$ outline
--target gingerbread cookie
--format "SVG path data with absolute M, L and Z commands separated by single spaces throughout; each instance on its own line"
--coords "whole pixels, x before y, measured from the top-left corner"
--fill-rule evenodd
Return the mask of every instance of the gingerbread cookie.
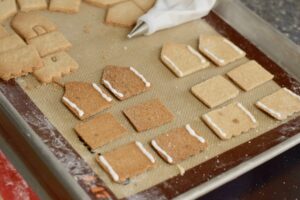
M 239 94 L 239 90 L 229 81 L 222 76 L 218 75 L 192 87 L 191 91 L 198 99 L 210 108 L 212 108 L 222 104 L 227 101 L 234 98 Z
M 106 114 L 100 115 L 86 122 L 83 122 L 75 126 L 75 130 L 76 132 L 92 150 L 103 146 L 121 137 L 126 134 L 127 130 L 110 114 L 108 113 Z
M 208 35 L 204 34 L 199 36 L 199 50 L 216 64 L 219 66 L 223 66 L 233 62 L 241 58 L 245 57 L 245 52 L 243 51 L 229 40 L 219 35 Z
M 29 45 L 20 48 L 11 50 L 0 54 L 0 78 L 4 80 L 8 80 L 17 77 L 24 75 L 30 72 L 43 66 L 43 63 L 37 51 L 33 46 Z
M 141 174 L 154 167 L 155 159 L 140 142 L 134 142 L 127 144 L 117 148 L 111 151 L 98 156 L 96 159 L 99 164 L 111 177 L 114 182 L 121 183 L 126 183 L 129 179 Z
M 106 7 L 111 6 L 118 3 L 125 1 L 128 1 L 126 0 L 86 0 L 84 1 L 92 5 L 103 8 Z
M 258 123 L 254 116 L 240 103 L 233 103 L 218 109 L 212 111 L 208 113 L 203 115 L 202 118 L 207 125 L 222 139 L 226 140 L 232 138 L 233 136 L 237 136 L 241 134 L 241 133 L 248 132 L 250 129 L 258 127 Z
M 79 12 L 80 4 L 81 4 L 81 0 L 50 0 L 49 9 L 51 11 L 61 12 L 68 13 L 70 14 Z
M 251 90 L 273 79 L 274 76 L 266 70 L 260 65 L 255 61 L 250 61 L 238 67 L 227 73 L 227 74 L 230 78 L 232 80 L 244 90 L 247 91 Z
M 9 34 L 6 30 L 1 24 L 0 26 L 0 38 L 2 38 L 8 36 L 9 36 Z
M 34 74 L 37 79 L 41 82 L 45 83 L 49 83 L 53 81 L 55 78 L 55 80 L 61 78 L 61 77 L 70 73 L 74 71 L 79 67 L 77 62 L 69 55 L 65 52 L 60 52 L 44 57 L 43 59 L 44 67 L 34 71 Z
M 174 117 L 173 117 L 172 113 L 157 99 L 154 99 L 128 108 L 124 110 L 123 111 L 123 112 L 138 132 L 140 132 L 155 128 L 163 125 L 172 121 Z
M 180 128 L 174 129 L 164 134 L 160 135 L 151 141 L 151 144 L 153 147 L 164 160 L 170 164 L 176 164 L 182 161 L 187 159 L 192 156 L 197 154 L 205 149 L 207 146 L 205 139 L 195 132 L 188 123 L 184 128 Z
M 0 39 L 0 53 L 2 53 L 10 50 L 15 49 L 26 46 L 26 43 L 16 34 L 12 34 L 5 37 L 1 38 Z
M 209 62 L 197 51 L 195 49 L 188 45 L 172 43 L 167 43 L 163 45 L 163 46 L 161 54 L 161 59 L 165 65 L 175 73 L 178 77 L 182 77 L 190 74 L 199 70 L 201 70 L 209 66 Z
M 101 89 L 98 85 L 94 83 L 90 84 L 91 83 L 75 82 L 71 82 L 66 84 L 65 85 L 65 91 L 64 95 L 62 99 L 63 103 L 81 120 L 86 119 L 108 108 L 112 105 L 112 98 Z
M 147 11 L 154 6 L 154 5 L 156 1 L 157 0 L 133 0 L 136 4 L 146 12 Z
M 120 100 L 124 100 L 137 95 L 146 91 L 150 88 L 151 84 L 147 81 L 143 75 L 134 68 L 132 67 L 107 66 L 104 70 L 102 77 L 102 82 L 105 86 L 108 89 Z
M 125 27 L 129 27 L 129 28 L 136 24 L 138 18 L 144 14 L 144 11 L 135 3 L 131 1 L 125 1 L 112 6 L 109 8 L 108 9 L 106 18 L 105 22 L 108 24 L 116 25 L 118 26 Z
M 41 57 L 45 57 L 46 56 L 60 51 L 64 51 L 67 50 L 72 46 L 70 42 L 65 38 L 63 34 L 57 31 L 53 32 L 51 32 L 28 40 L 28 44 L 35 46 L 39 53 Z
M 300 111 L 300 96 L 294 93 L 286 88 L 283 88 L 270 95 L 265 97 L 257 102 L 256 106 L 274 118 L 278 120 L 284 120 L 288 118 L 290 116 Z
M 14 0 L 1 0 L 0 3 L 0 22 L 2 22 L 6 19 L 12 16 L 17 13 L 17 8 L 16 1 Z
M 33 38 L 52 32 L 56 30 L 57 29 L 55 24 L 53 23 L 47 18 L 41 15 L 36 14 L 31 12 L 29 13 L 19 12 L 14 18 L 11 23 L 12 26 L 15 31 L 23 38 L 27 41 Z
M 41 10 L 46 9 L 48 5 L 47 4 L 46 0 L 17 0 L 21 11 L 26 12 L 32 11 L 35 10 Z

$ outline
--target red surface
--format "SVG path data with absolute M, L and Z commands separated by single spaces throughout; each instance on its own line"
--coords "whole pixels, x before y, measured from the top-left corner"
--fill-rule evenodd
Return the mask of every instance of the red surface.
M 4 154 L 0 151 L 0 193 L 3 200 L 40 200 L 37 196 L 31 189 L 23 178 L 14 167 L 7 159 Z

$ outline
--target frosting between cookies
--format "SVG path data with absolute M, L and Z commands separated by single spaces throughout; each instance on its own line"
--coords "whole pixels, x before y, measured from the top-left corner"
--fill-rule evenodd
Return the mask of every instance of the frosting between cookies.
M 155 160 L 153 156 L 146 150 L 141 142 L 135 141 L 137 142 L 135 142 L 138 147 L 147 158 L 153 163 L 155 163 Z
M 220 134 L 225 138 L 227 138 L 227 134 L 223 132 L 223 131 L 218 125 L 214 123 L 212 119 L 206 114 L 203 116 L 210 124 L 211 125 L 217 130 L 218 133 L 219 131 L 219 135 Z
M 142 74 L 138 72 L 135 68 L 131 67 L 130 66 L 130 70 L 136 74 L 145 84 L 146 87 L 150 87 L 151 86 L 150 82 L 148 82 Z
M 81 118 L 84 114 L 84 111 L 79 108 L 76 104 L 71 101 L 66 97 L 63 97 L 63 100 L 78 112 L 78 113 Z
M 182 72 L 170 58 L 165 55 L 163 55 L 163 57 L 173 68 L 173 69 L 179 73 L 179 76 L 183 76 L 183 73 Z
M 227 39 L 225 38 L 222 40 L 236 50 L 239 54 L 243 55 L 244 53 L 244 52 L 230 41 Z
M 112 98 L 106 95 L 96 83 L 92 83 L 93 88 L 98 92 L 100 93 L 100 94 L 106 101 L 111 102 L 112 100 Z
M 197 134 L 196 133 L 191 127 L 190 124 L 187 124 L 185 127 L 189 134 L 197 139 L 199 142 L 204 143 L 205 143 L 205 139 Z
M 114 88 L 112 86 L 109 81 L 105 80 L 103 80 L 103 83 L 108 87 L 111 92 L 121 98 L 125 96 Z
M 212 57 L 217 60 L 221 63 L 225 63 L 225 60 L 220 58 L 211 52 L 206 48 L 204 48 L 204 51 Z
M 259 100 L 256 104 L 256 105 L 267 112 L 268 112 L 276 118 L 278 119 L 282 119 L 282 117 L 281 113 L 277 112 L 272 109 L 268 107 L 264 104 L 261 102 Z
M 201 63 L 205 63 L 206 61 L 202 55 L 189 45 L 187 47 L 190 52 L 194 55 L 198 57 L 200 59 Z
M 119 181 L 119 176 L 114 170 L 112 167 L 105 158 L 105 157 L 101 155 L 100 154 L 99 159 L 102 163 L 107 169 L 109 173 L 112 177 L 115 182 Z
M 237 102 L 237 106 L 244 111 L 246 115 L 250 118 L 253 123 L 257 123 L 257 122 L 255 118 L 242 104 L 238 103 Z
M 173 163 L 173 158 L 169 155 L 168 154 L 168 153 L 161 148 L 156 142 L 155 140 L 152 140 L 151 143 L 154 148 L 164 156 L 162 157 L 165 157 L 167 159 L 168 163 Z

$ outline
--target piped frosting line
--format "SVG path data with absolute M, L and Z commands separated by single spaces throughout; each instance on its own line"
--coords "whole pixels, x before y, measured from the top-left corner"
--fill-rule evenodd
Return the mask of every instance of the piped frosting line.
M 135 74 L 144 82 L 146 87 L 150 87 L 151 85 L 151 83 L 147 81 L 145 77 L 134 68 L 132 67 L 130 67 L 130 70 Z
M 141 142 L 135 141 L 137 142 L 135 142 L 138 147 L 147 158 L 153 163 L 155 163 L 155 160 L 153 156 L 146 150 Z
M 155 140 L 152 140 L 151 143 L 154 148 L 161 154 L 162 154 L 162 156 L 166 158 L 168 163 L 172 164 L 173 162 L 173 158 L 165 151 L 159 146 Z
M 283 88 L 283 90 L 284 90 L 294 97 L 298 99 L 299 100 L 300 100 L 300 96 L 299 96 L 288 89 L 287 88 Z
M 206 63 L 206 59 L 204 59 L 204 57 L 202 55 L 189 45 L 187 47 L 190 52 L 194 55 L 200 59 L 201 63 Z
M 170 58 L 164 55 L 163 56 L 163 57 L 173 68 L 177 73 L 178 71 L 179 76 L 183 76 L 183 73 L 176 65 Z
M 225 138 L 227 137 L 227 134 L 223 132 L 223 130 L 215 123 L 213 121 L 206 113 L 204 116 L 203 114 L 203 118 L 206 119 L 209 124 L 215 128 L 217 132 Z
M 112 93 L 121 98 L 125 96 L 120 92 L 118 91 L 114 88 L 112 86 L 109 81 L 105 80 L 103 80 L 103 82 L 108 88 Z
M 115 182 L 118 182 L 119 180 L 119 176 L 114 170 L 112 167 L 105 158 L 104 156 L 100 155 L 99 158 L 100 162 L 105 166 L 111 176 Z
M 262 102 L 258 101 L 256 104 L 256 105 L 265 111 L 269 113 L 273 116 L 278 119 L 282 119 L 282 117 L 281 113 L 278 112 L 268 107 L 264 104 Z
M 98 92 L 99 92 L 99 93 L 106 101 L 111 102 L 112 100 L 112 98 L 106 95 L 96 83 L 92 83 L 93 88 Z
M 240 103 L 237 103 L 237 106 L 244 112 L 245 112 L 246 115 L 250 118 L 253 123 L 257 123 L 257 121 L 253 115 Z
M 191 127 L 188 123 L 185 127 L 189 134 L 197 139 L 199 142 L 204 143 L 205 143 L 205 139 L 197 134 L 196 133 Z
M 240 54 L 242 55 L 246 53 L 243 51 L 230 41 L 228 39 L 224 38 L 223 41 L 229 45 Z
M 77 112 L 81 118 L 84 114 L 84 111 L 79 108 L 76 104 L 71 101 L 66 97 L 63 97 L 63 101 L 64 101 L 77 111 Z
M 212 57 L 217 60 L 221 63 L 225 63 L 225 60 L 220 58 L 214 54 L 206 48 L 204 48 L 204 51 Z

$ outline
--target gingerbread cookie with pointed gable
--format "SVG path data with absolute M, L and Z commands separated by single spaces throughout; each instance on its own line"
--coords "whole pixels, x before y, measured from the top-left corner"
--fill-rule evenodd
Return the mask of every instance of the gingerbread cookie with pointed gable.
M 108 108 L 112 105 L 112 99 L 101 87 L 94 83 L 90 84 L 91 83 L 77 82 L 71 82 L 66 84 L 65 85 L 65 92 L 62 98 L 63 103 L 72 111 L 75 116 L 82 120 L 86 119 Z
M 147 91 L 151 86 L 150 82 L 148 82 L 144 76 L 134 68 L 132 67 L 107 66 L 104 70 L 101 81 L 109 91 L 120 100 L 124 100 L 142 93 Z

